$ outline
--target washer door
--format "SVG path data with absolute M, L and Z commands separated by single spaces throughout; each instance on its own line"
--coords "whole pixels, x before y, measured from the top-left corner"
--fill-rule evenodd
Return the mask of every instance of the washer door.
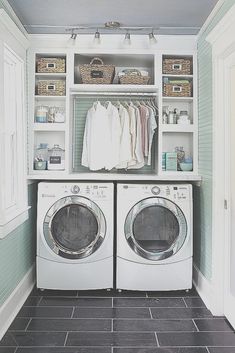
M 78 196 L 70 196 L 58 200 L 48 211 L 44 219 L 43 230 L 45 239 L 50 248 L 57 254 L 62 257 L 72 259 L 77 259 L 86 257 L 94 253 L 100 246 L 105 238 L 106 230 L 106 225 L 105 218 L 100 208 L 92 201 L 84 197 Z
M 187 235 L 187 223 L 184 214 L 178 206 L 170 200 L 159 197 L 151 197 L 138 202 L 129 212 L 126 218 L 124 229 L 126 238 L 133 251 L 140 256 L 147 259 L 156 261 L 165 259 L 177 253 L 184 243 Z

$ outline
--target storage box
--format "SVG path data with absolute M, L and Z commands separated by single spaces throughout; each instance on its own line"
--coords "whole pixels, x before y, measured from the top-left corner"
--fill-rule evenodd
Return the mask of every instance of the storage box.
M 37 72 L 40 73 L 65 73 L 66 68 L 65 63 L 65 59 L 61 58 L 41 58 L 37 60 Z
M 166 152 L 166 171 L 177 171 L 177 153 L 175 152 Z
M 192 95 L 192 83 L 190 82 L 175 81 L 173 82 L 164 82 L 163 85 L 163 95 L 167 97 L 191 97 Z
M 38 95 L 47 96 L 64 96 L 65 94 L 65 80 L 39 80 L 38 82 L 37 89 L 37 93 Z
M 184 75 L 188 75 L 192 74 L 191 69 L 191 60 L 188 58 L 167 58 L 163 59 L 163 74 L 173 74 Z

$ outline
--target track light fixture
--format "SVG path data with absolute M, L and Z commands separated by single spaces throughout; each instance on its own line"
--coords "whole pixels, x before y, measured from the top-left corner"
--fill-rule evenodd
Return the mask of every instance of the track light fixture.
M 151 30 L 153 31 L 148 34 L 149 38 L 149 42 L 151 46 L 156 44 L 157 42 L 157 40 L 155 36 L 154 35 L 153 30 Z
M 95 46 L 97 46 L 101 44 L 100 31 L 99 33 L 98 28 L 95 33 L 93 42 Z
M 123 43 L 124 46 L 127 47 L 131 45 L 131 34 L 139 34 L 148 35 L 149 42 L 150 46 L 151 46 L 157 43 L 157 40 L 154 34 L 154 30 L 160 29 L 158 28 L 139 26 L 123 26 L 117 21 L 109 21 L 102 25 L 97 27 L 87 25 L 83 26 L 73 27 L 68 28 L 65 30 L 71 32 L 71 39 L 73 43 L 70 45 L 75 45 L 76 39 L 77 34 L 89 34 L 94 33 L 94 37 L 93 42 L 94 46 L 99 46 L 101 43 L 101 39 L 100 30 L 102 30 L 102 33 L 107 33 L 111 34 L 113 33 L 118 34 L 125 33 L 125 37 Z
M 128 46 L 127 47 L 131 45 L 131 41 L 130 34 L 128 31 L 125 35 L 124 42 L 123 41 L 124 46 Z
M 70 37 L 68 41 L 68 46 L 75 46 L 77 37 L 78 34 L 73 32 L 72 32 Z

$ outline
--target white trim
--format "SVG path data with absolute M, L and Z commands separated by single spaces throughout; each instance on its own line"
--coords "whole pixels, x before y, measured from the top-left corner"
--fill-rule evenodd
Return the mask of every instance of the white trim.
M 213 292 L 211 282 L 207 279 L 204 276 L 200 271 L 194 263 L 193 268 L 193 283 L 198 293 L 208 309 L 214 314 L 213 309 L 213 304 L 212 306 L 213 298 Z
M 29 270 L 8 298 L 3 304 L 0 308 L 0 340 L 1 340 L 16 316 L 35 285 L 35 263 Z
M 220 315 L 224 313 L 224 291 L 225 269 L 224 265 L 226 256 L 225 253 L 225 241 L 224 236 L 226 236 L 226 221 L 224 205 L 224 199 L 227 199 L 226 194 L 226 182 L 225 169 L 227 168 L 225 158 L 225 142 L 227 138 L 225 134 L 226 130 L 226 121 L 228 114 L 226 110 L 228 91 L 228 84 L 227 73 L 229 66 L 229 59 L 235 51 L 235 37 L 234 39 L 235 24 L 234 20 L 235 14 L 235 4 L 225 15 L 209 34 L 206 39 L 212 46 L 213 81 L 213 170 L 212 199 L 212 275 L 211 282 L 213 290 L 212 312 Z
M 0 223 L 0 239 L 2 239 L 5 237 L 15 229 L 21 225 L 23 223 L 29 218 L 28 209 L 29 211 L 30 207 L 27 207 L 26 209 L 22 211 L 12 219 L 6 223 Z
M 29 41 L 27 37 L 22 33 L 18 27 L 9 16 L 4 9 L 0 9 L 0 23 L 1 27 L 5 27 L 10 34 L 22 45 L 23 48 L 27 50 L 29 47 Z
M 219 10 L 222 6 L 224 4 L 225 0 L 219 0 L 216 4 L 211 12 L 205 21 L 203 25 L 198 33 L 199 38 L 203 33 L 204 32 L 205 32 L 207 28 L 213 19 L 216 15 Z
M 27 38 L 28 34 L 26 30 L 21 22 L 15 13 L 13 9 L 7 0 L 1 0 L 1 3 L 2 7 L 8 14 L 20 30 Z
M 227 38 L 225 32 L 230 31 L 230 27 L 234 26 L 235 6 L 235 5 L 233 5 L 224 16 L 218 23 L 211 31 L 208 35 L 206 39 L 211 45 L 217 45 L 217 43 L 219 43 L 220 49 L 219 51 L 221 52 L 221 48 L 223 45 L 223 47 L 227 46 L 227 42 L 226 40 Z M 222 43 L 220 43 L 220 42 L 222 38 Z

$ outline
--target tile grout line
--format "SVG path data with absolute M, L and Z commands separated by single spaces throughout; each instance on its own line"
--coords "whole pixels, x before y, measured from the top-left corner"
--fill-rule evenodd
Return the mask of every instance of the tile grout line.
M 189 308 L 186 301 L 184 297 L 182 297 L 182 299 L 184 303 L 186 308 Z
M 194 320 L 196 319 L 192 318 L 193 324 L 194 324 L 197 331 L 198 333 L 200 331 L 196 324 L 196 322 Z
M 157 335 L 157 334 L 158 333 L 154 332 L 157 345 L 157 347 L 160 347 L 159 342 Z
M 66 345 L 69 333 L 69 331 L 67 331 L 66 334 L 64 344 L 64 348 Z
M 28 324 L 26 326 L 24 331 L 28 331 L 27 330 L 32 320 L 32 316 L 31 318 L 30 316 Z
M 41 296 L 37 304 L 36 305 L 37 308 L 40 304 L 43 298 L 43 296 Z
M 71 316 L 70 319 L 72 319 L 75 311 L 75 305 L 72 310 Z M 68 319 L 69 319 L 69 318 L 68 317 Z

